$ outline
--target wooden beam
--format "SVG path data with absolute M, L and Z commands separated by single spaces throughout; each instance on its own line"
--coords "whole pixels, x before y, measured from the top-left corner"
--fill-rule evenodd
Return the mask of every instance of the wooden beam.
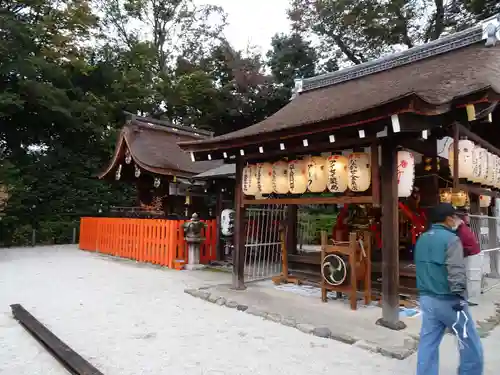
M 382 200 L 382 216 L 381 220 L 382 230 L 382 318 L 377 321 L 377 324 L 395 330 L 400 330 L 406 328 L 405 324 L 399 320 L 399 229 L 398 204 L 397 159 L 397 144 L 392 139 L 387 139 L 382 146 L 381 180 Z
M 500 198 L 500 193 L 475 186 L 467 184 L 461 184 L 459 185 L 458 186 L 458 190 L 463 190 L 470 193 L 477 195 L 479 198 L 479 195 L 484 195 L 489 196 L 493 198 Z
M 103 375 L 103 374 L 56 336 L 32 315 L 19 304 L 14 304 L 10 306 L 14 317 L 34 338 L 38 341 L 67 369 L 69 373 L 76 375 Z
M 246 288 L 244 284 L 244 273 L 245 251 L 245 232 L 244 228 L 245 214 L 245 210 L 243 202 L 242 175 L 244 164 L 243 160 L 239 158 L 236 163 L 235 192 L 234 190 L 235 205 L 234 203 L 235 215 L 234 248 L 233 261 L 232 284 L 232 288 L 238 290 L 242 290 Z
M 272 204 L 295 205 L 322 204 L 369 204 L 373 202 L 373 198 L 370 194 L 366 196 L 351 196 L 329 197 L 309 197 L 287 198 L 280 198 L 258 199 L 243 199 L 243 205 L 263 205 Z
M 498 156 L 500 156 L 500 150 L 467 128 L 463 125 L 457 122 L 455 123 L 459 130 L 459 134 L 465 136 L 469 139 L 480 145 L 482 147 L 488 150 Z
M 224 253 L 221 238 L 221 215 L 223 208 L 223 196 L 222 189 L 223 181 L 217 179 L 215 183 L 216 193 L 215 191 L 216 197 L 215 213 L 216 217 L 216 260 L 221 261 L 224 257 Z
M 286 212 L 286 244 L 287 254 L 295 254 L 297 251 L 297 215 L 298 209 L 297 205 L 288 205 Z
M 416 134 L 407 134 L 401 133 L 397 135 L 398 144 L 403 147 L 419 153 L 425 156 L 434 156 L 433 154 L 436 147 L 434 143 L 438 141 L 431 135 L 428 140 L 424 141 L 416 139 Z
M 251 162 L 257 160 L 270 160 L 268 159 L 296 155 L 304 155 L 309 154 L 312 152 L 329 152 L 341 150 L 357 146 L 361 147 L 370 145 L 370 143 L 376 142 L 377 138 L 374 136 L 369 136 L 363 139 L 357 138 L 350 138 L 337 140 L 333 143 L 327 142 L 315 142 L 313 151 L 311 147 L 305 147 L 301 144 L 293 147 L 288 147 L 284 150 L 279 150 L 279 143 L 276 143 L 274 151 L 266 151 L 263 153 L 249 153 L 244 156 L 244 160 L 247 162 Z
M 372 174 L 371 178 L 372 182 L 372 201 L 374 206 L 377 207 L 380 205 L 380 183 L 379 160 L 379 146 L 377 141 L 374 141 L 371 146 L 371 172 Z

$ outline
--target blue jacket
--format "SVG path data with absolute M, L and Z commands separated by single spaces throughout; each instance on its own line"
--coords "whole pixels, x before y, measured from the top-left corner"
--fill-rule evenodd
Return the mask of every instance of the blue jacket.
M 441 224 L 433 224 L 429 230 L 421 235 L 417 241 L 414 254 L 416 268 L 417 288 L 421 294 L 440 297 L 459 296 L 465 299 L 467 298 L 466 291 L 467 280 L 463 249 L 462 245 L 460 240 L 454 231 Z

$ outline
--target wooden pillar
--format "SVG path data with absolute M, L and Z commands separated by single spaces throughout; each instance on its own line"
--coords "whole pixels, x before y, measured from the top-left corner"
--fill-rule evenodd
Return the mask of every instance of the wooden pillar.
M 382 145 L 382 152 L 381 150 L 382 161 L 380 170 L 381 178 L 381 190 L 384 193 L 381 195 L 382 215 L 381 221 L 382 231 L 382 318 L 377 321 L 377 324 L 395 330 L 400 330 L 406 328 L 405 324 L 399 320 L 399 231 L 398 208 L 397 156 L 397 145 L 392 139 L 386 139 Z
M 287 253 L 291 254 L 295 254 L 297 251 L 297 217 L 298 205 L 288 205 L 286 213 L 286 226 L 287 230 L 286 235 L 286 242 L 285 240 L 286 245 Z
M 171 214 L 170 203 L 169 205 L 170 199 L 169 191 L 170 183 L 168 177 L 165 177 L 162 182 L 162 190 L 164 194 L 162 200 L 162 208 L 166 216 Z
M 372 177 L 371 175 L 372 185 L 372 192 L 373 204 L 376 208 L 380 206 L 380 179 L 379 156 L 379 147 L 377 142 L 374 142 L 371 146 L 371 163 L 372 167 L 371 169 Z
M 499 219 L 496 214 L 498 211 L 498 207 L 496 207 L 497 200 L 494 198 L 492 198 L 492 204 L 490 205 L 488 215 L 489 213 L 490 218 L 488 218 L 489 240 L 490 248 L 495 248 L 499 246 L 498 235 L 498 221 Z M 498 251 L 490 251 L 489 254 L 490 272 L 487 277 L 499 279 L 500 275 L 498 267 Z
M 479 202 L 479 196 L 475 194 L 471 193 L 469 193 L 470 206 L 469 213 L 473 215 L 479 215 L 481 212 Z
M 215 180 L 216 198 L 215 212 L 216 222 L 216 229 L 217 227 L 216 236 L 216 260 L 220 261 L 223 260 L 224 255 L 224 251 L 221 240 L 221 215 L 223 208 L 223 196 L 222 189 L 223 181 L 219 180 Z
M 236 163 L 235 188 L 234 196 L 235 200 L 235 220 L 234 243 L 232 288 L 238 290 L 242 290 L 246 288 L 244 284 L 244 273 L 245 251 L 245 238 L 244 227 L 245 213 L 243 203 L 242 178 L 243 166 L 243 159 L 238 159 Z
M 453 193 L 454 193 L 458 192 L 459 182 L 459 167 L 458 163 L 459 157 L 459 147 L 458 149 L 459 141 L 459 128 L 458 123 L 454 123 L 453 128 Z

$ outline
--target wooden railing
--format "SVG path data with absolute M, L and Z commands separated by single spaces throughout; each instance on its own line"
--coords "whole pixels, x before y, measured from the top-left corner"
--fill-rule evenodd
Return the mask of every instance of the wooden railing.
M 82 250 L 93 251 L 111 255 L 164 266 L 177 269 L 176 264 L 183 261 L 187 263 L 188 259 L 187 245 L 184 239 L 184 233 L 182 226 L 187 220 L 110 218 L 83 217 L 80 224 L 80 242 L 78 247 Z M 207 228 L 202 231 L 202 237 L 207 238 L 201 245 L 200 262 L 204 264 L 216 259 L 216 220 L 201 220 L 207 224 Z

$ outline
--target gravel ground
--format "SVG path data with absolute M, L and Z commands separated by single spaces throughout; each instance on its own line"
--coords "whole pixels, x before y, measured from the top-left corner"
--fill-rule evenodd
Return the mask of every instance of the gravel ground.
M 0 373 L 7 375 L 65 374 L 64 370 L 11 317 L 9 304 L 20 303 L 65 342 L 107 375 L 186 374 L 192 375 L 211 374 L 251 375 L 264 374 L 330 374 L 334 371 L 343 375 L 407 375 L 415 373 L 411 362 L 392 360 L 345 344 L 308 335 L 254 316 L 205 302 L 183 293 L 184 288 L 199 286 L 208 279 L 219 279 L 227 276 L 208 272 L 180 272 L 119 261 L 80 251 L 71 246 L 0 250 Z
M 67 246 L 60 247 L 0 250 L 0 373 L 7 375 L 64 374 L 60 367 L 11 317 L 9 304 L 20 303 L 57 335 L 107 375 L 172 374 L 178 375 L 219 374 L 330 374 L 333 368 L 344 375 L 392 374 L 398 362 L 343 344 L 302 334 L 298 331 L 243 313 L 204 302 L 183 293 L 183 288 L 201 283 L 192 273 L 158 269 L 108 259 Z

